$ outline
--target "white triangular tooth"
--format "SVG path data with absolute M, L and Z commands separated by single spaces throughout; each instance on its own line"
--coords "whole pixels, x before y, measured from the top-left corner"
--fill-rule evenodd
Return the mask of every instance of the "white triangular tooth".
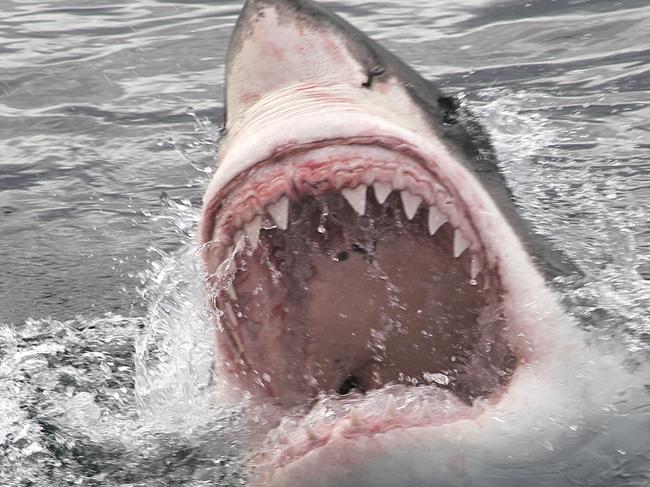
M 361 414 L 359 410 L 355 407 L 353 407 L 350 412 L 350 424 L 354 427 L 356 428 L 362 426 L 362 422 L 363 422 Z
M 238 323 L 237 316 L 236 316 L 232 307 L 229 302 L 228 304 L 227 302 L 223 304 L 223 310 L 222 310 L 227 317 L 230 321 L 229 325 L 231 329 L 238 327 Z
M 231 300 L 236 301 L 238 300 L 238 296 L 234 287 L 233 283 L 231 281 L 226 288 L 226 291 Z
M 244 348 L 243 343 L 239 335 L 237 330 L 238 326 L 238 321 L 233 309 L 229 303 L 224 303 L 223 307 L 223 311 L 227 316 L 230 322 L 226 324 L 227 329 L 229 334 L 239 353 L 243 354 L 245 349 Z
M 406 190 L 400 191 L 400 194 L 405 213 L 408 219 L 410 220 L 414 217 L 421 202 L 423 198 L 418 195 L 414 195 Z
M 390 393 L 387 399 L 384 411 L 384 414 L 387 416 L 393 417 L 398 415 L 399 413 L 396 402 L 395 397 L 391 394 Z
M 229 330 L 229 332 L 235 344 L 240 355 L 243 355 L 245 350 L 241 339 L 239 335 L 237 330 Z
M 254 251 L 257 247 L 259 242 L 261 227 L 262 229 L 262 219 L 259 215 L 251 221 L 244 225 L 244 229 L 247 236 L 249 243 Z
M 470 263 L 470 279 L 475 280 L 481 270 L 481 264 L 477 257 L 472 257 Z
M 308 438 L 309 439 L 313 441 L 319 439 L 319 436 L 314 429 L 309 423 L 305 422 L 303 425 L 303 428 Z
M 289 213 L 289 200 L 287 196 L 283 196 L 282 198 L 275 203 L 268 206 L 267 210 L 277 226 L 282 230 L 286 230 L 288 226 Z
M 469 241 L 465 237 L 460 230 L 456 229 L 454 230 L 453 245 L 453 254 L 454 258 L 459 257 L 469 246 Z
M 376 200 L 381 204 L 383 204 L 391 193 L 393 189 L 391 185 L 387 183 L 376 182 L 373 184 L 373 188 Z
M 246 242 L 243 231 L 238 231 L 235 235 L 235 243 L 233 247 L 233 251 L 231 255 L 231 259 L 236 272 L 237 264 L 237 257 L 241 255 L 246 246 Z
M 365 215 L 366 204 L 367 186 L 362 184 L 353 189 L 347 188 L 343 189 L 341 192 L 344 197 L 353 208 L 359 215 Z
M 430 235 L 434 235 L 449 219 L 443 214 L 434 206 L 430 206 L 429 209 L 428 224 L 428 228 Z

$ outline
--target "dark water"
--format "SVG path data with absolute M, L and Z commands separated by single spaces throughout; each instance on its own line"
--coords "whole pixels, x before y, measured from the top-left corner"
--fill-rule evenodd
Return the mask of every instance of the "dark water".
M 241 430 L 236 409 L 215 409 L 210 375 L 211 341 L 193 258 L 193 241 L 202 191 L 210 175 L 222 109 L 223 66 L 227 40 L 241 3 L 233 1 L 0 1 L 0 485 L 236 485 L 241 481 L 236 461 Z M 600 336 L 622 342 L 643 361 L 650 349 L 650 4 L 647 0 L 556 0 L 506 1 L 453 0 L 377 1 L 343 0 L 330 3 L 337 11 L 474 108 L 492 133 L 505 170 L 524 214 L 534 221 L 534 228 L 573 258 L 587 276 L 569 298 L 574 310 Z

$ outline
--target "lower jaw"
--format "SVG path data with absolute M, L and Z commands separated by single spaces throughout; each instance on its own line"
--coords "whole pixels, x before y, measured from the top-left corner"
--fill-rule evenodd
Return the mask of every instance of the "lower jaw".
M 479 404 L 469 406 L 460 402 L 451 394 L 438 391 L 439 396 L 435 402 L 424 401 L 408 403 L 409 396 L 399 398 L 393 412 L 385 411 L 378 414 L 352 409 L 351 413 L 318 423 L 309 420 L 318 414 L 311 412 L 298 428 L 286 420 L 273 433 L 261 453 L 252 458 L 252 485 L 309 487 L 319 485 L 331 487 L 352 486 L 363 487 L 440 485 L 435 482 L 443 471 L 458 476 L 463 470 L 463 451 L 459 448 L 453 449 L 469 426 L 476 430 L 480 429 L 480 418 L 487 405 Z M 424 465 L 409 464 L 413 456 L 420 456 L 432 439 L 447 447 L 441 450 L 431 449 L 429 461 Z M 439 464 L 438 471 L 424 474 L 418 482 L 416 469 L 430 469 L 435 462 Z M 391 470 L 390 464 L 399 470 L 388 473 L 395 479 L 391 482 L 385 480 L 386 469 Z
M 250 487 L 427 487 L 431 486 L 462 487 L 473 485 L 484 487 L 502 486 L 517 487 L 531 483 L 531 466 L 548 476 L 547 462 L 560 461 L 569 453 L 563 448 L 583 448 L 584 437 L 572 430 L 563 431 L 561 424 L 574 426 L 586 419 L 566 406 L 580 397 L 576 383 L 570 386 L 570 398 L 564 397 L 567 392 L 559 383 L 558 370 L 545 361 L 516 370 L 510 384 L 484 402 L 479 402 L 471 406 L 456 401 L 453 395 L 440 390 L 438 400 L 429 401 L 429 411 L 406 400 L 416 394 L 414 388 L 405 396 L 397 393 L 397 415 L 389 415 L 386 411 L 361 413 L 361 423 L 353 418 L 350 412 L 329 417 L 317 408 L 305 416 L 285 416 L 280 426 L 273 431 L 265 444 L 250 460 Z M 542 485 L 570 485 L 555 480 L 567 480 L 560 474 Z M 550 418 L 556 418 L 561 422 L 548 429 Z
M 516 371 L 509 386 L 485 402 L 469 406 L 440 398 L 438 408 L 425 414 L 399 401 L 398 416 L 366 414 L 360 425 L 349 413 L 311 425 L 310 432 L 296 426 L 283 435 L 279 427 L 261 453 L 252 457 L 250 463 L 250 487 L 468 487 L 518 487 L 525 485 L 564 487 L 573 486 L 578 479 L 586 480 L 585 461 L 596 472 L 610 472 L 598 469 L 618 455 L 622 437 L 603 438 L 609 457 L 591 456 L 594 435 L 616 434 L 603 425 L 612 418 L 612 411 L 601 407 L 620 400 L 621 375 L 616 371 L 606 370 L 595 356 L 578 347 L 569 347 L 557 356 L 548 357 Z M 615 380 L 602 390 L 584 404 L 586 391 L 602 383 L 603 377 Z M 582 366 L 600 364 L 592 373 L 575 374 Z M 612 485 L 610 480 L 592 485 Z M 647 404 L 647 392 L 643 392 L 643 404 Z M 566 472 L 579 473 L 576 478 Z M 560 364 L 555 362 L 571 358 Z
M 471 405 L 459 400 L 457 396 L 449 391 L 433 386 L 412 387 L 394 384 L 364 394 L 354 393 L 344 397 L 324 394 L 312 405 L 306 413 L 297 408 L 290 412 L 285 411 L 281 423 L 274 428 L 267 439 L 270 449 L 279 452 L 275 459 L 276 466 L 282 466 L 337 441 L 340 436 L 349 441 L 389 434 L 393 431 L 427 427 L 437 427 L 454 423 L 463 420 L 475 420 L 489 404 L 490 400 L 476 401 Z

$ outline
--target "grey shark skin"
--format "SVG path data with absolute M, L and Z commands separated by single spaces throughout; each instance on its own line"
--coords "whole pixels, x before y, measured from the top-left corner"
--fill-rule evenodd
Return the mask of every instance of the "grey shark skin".
M 207 293 L 214 308 L 219 348 L 215 367 L 234 389 L 246 392 L 266 414 L 257 450 L 251 453 L 250 486 L 382 486 L 621 486 L 646 485 L 649 477 L 650 419 L 643 373 L 623 370 L 618 352 L 598 349 L 566 313 L 550 283 L 554 276 L 576 270 L 531 233 L 515 208 L 485 131 L 457 102 L 339 17 L 310 0 L 248 0 L 233 33 L 227 64 L 225 130 L 217 160 L 217 171 L 204 197 L 201 240 L 207 273 Z

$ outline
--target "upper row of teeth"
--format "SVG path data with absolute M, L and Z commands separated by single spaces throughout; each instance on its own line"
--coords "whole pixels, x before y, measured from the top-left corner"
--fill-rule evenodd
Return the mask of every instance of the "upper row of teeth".
M 289 198 L 284 194 L 280 199 L 265 208 L 276 227 L 285 230 L 289 227 Z M 345 188 L 341 190 L 341 194 L 355 211 L 360 215 L 365 215 L 366 208 L 368 185 L 362 184 L 354 188 Z M 407 190 L 400 190 L 400 197 L 405 215 L 408 220 L 412 220 L 424 200 L 422 196 L 414 194 Z M 434 205 L 428 205 L 428 233 L 433 236 L 446 223 L 450 221 L 449 217 L 443 213 Z M 262 216 L 258 214 L 254 219 L 244 225 L 243 230 L 253 249 L 257 248 L 259 241 L 259 234 L 264 224 Z M 453 240 L 453 257 L 457 258 L 473 245 L 459 228 L 455 228 Z M 381 204 L 385 203 L 390 194 L 395 190 L 390 183 L 376 182 L 372 184 L 376 200 Z M 481 271 L 481 261 L 473 254 L 470 260 L 470 276 L 473 281 Z

